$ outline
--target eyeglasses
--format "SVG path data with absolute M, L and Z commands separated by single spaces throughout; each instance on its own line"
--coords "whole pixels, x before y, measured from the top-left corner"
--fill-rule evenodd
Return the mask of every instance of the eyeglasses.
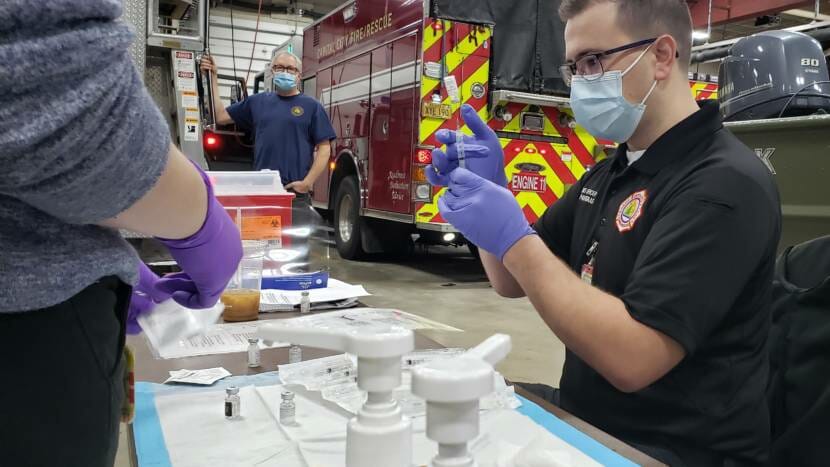
M 300 73 L 299 72 L 299 69 L 295 67 L 289 66 L 276 65 L 272 65 L 271 69 L 273 73 L 288 72 L 296 74 Z
M 659 38 L 652 38 L 635 42 L 601 52 L 586 54 L 574 61 L 570 61 L 560 66 L 560 73 L 566 85 L 571 86 L 573 76 L 578 76 L 583 77 L 589 81 L 593 81 L 602 77 L 605 71 L 602 63 L 602 59 L 611 55 L 649 45 L 655 42 Z

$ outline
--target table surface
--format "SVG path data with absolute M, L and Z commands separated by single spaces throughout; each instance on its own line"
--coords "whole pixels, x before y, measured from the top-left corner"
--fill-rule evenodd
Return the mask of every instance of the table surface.
M 147 341 L 143 335 L 128 336 L 127 343 L 135 353 L 135 380 L 160 383 L 168 379 L 170 370 L 222 367 L 228 370 L 233 376 L 250 375 L 277 370 L 278 365 L 288 363 L 288 348 L 264 349 L 261 354 L 261 367 L 249 368 L 247 364 L 247 353 L 232 353 L 172 359 L 158 359 L 154 357 Z M 644 467 L 657 467 L 665 465 L 573 415 L 562 409 L 516 386 L 516 393 L 537 404 L 544 409 L 605 446 L 626 458 Z M 415 349 L 428 349 L 443 348 L 441 344 L 416 332 L 415 337 Z M 323 349 L 303 347 L 302 358 L 307 360 L 329 356 L 338 353 Z M 132 425 L 129 425 L 129 449 L 131 466 L 138 466 L 137 460 Z M 260 314 L 260 319 L 281 319 L 297 317 L 300 313 L 281 313 Z

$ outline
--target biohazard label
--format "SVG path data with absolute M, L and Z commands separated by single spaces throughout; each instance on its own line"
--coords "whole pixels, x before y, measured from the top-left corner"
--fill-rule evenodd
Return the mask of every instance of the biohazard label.
M 280 240 L 282 235 L 281 228 L 281 216 L 255 216 L 247 217 L 243 215 L 241 225 L 241 235 L 243 240 Z

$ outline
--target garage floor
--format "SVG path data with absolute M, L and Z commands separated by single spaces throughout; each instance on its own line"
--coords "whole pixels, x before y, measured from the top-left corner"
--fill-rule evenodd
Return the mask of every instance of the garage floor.
M 426 335 L 447 347 L 471 347 L 498 331 L 512 336 L 513 349 L 508 358 L 496 368 L 510 380 L 558 385 L 564 359 L 564 346 L 550 331 L 526 299 L 507 299 L 499 297 L 490 287 L 480 263 L 469 254 L 466 248 L 441 247 L 417 248 L 412 256 L 404 259 L 377 257 L 365 262 L 344 261 L 339 257 L 334 246 L 324 242 L 315 242 L 313 248 L 318 267 L 328 266 L 332 277 L 354 284 L 362 284 L 373 296 L 363 298 L 367 306 L 395 308 L 441 322 L 466 331 L 461 333 L 426 331 Z M 126 440 L 123 435 L 116 466 L 129 466 L 126 450 Z

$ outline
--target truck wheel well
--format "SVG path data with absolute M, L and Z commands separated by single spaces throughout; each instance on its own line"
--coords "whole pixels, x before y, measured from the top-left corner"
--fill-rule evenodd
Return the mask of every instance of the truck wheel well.
M 331 181 L 329 193 L 329 209 L 333 211 L 334 207 L 334 201 L 341 182 L 344 178 L 353 175 L 357 176 L 357 170 L 351 157 L 347 154 L 343 153 L 337 159 L 335 169 Z

